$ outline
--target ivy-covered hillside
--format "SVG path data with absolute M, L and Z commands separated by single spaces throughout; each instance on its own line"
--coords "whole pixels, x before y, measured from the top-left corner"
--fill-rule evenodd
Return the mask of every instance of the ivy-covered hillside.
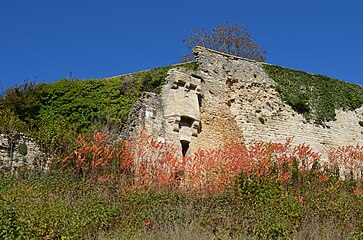
M 174 65 L 106 79 L 76 80 L 65 79 L 49 84 L 37 84 L 28 83 L 5 90 L 4 96 L 0 101 L 0 114 L 5 117 L 1 118 L 0 131 L 15 134 L 18 132 L 23 132 L 37 140 L 42 146 L 48 149 L 55 149 L 59 150 L 72 142 L 76 135 L 80 133 L 88 133 L 95 129 L 99 129 L 111 131 L 119 131 L 126 120 L 130 110 L 135 101 L 145 92 L 159 92 L 165 80 L 168 70 L 176 66 Z M 177 66 L 192 69 L 196 68 L 196 63 L 185 63 Z
M 322 122 L 335 120 L 335 110 L 339 109 L 348 110 L 353 110 L 362 106 L 363 102 L 363 88 L 359 85 L 320 75 L 313 74 L 272 65 L 263 65 L 265 70 L 268 74 L 277 84 L 276 88 L 283 100 L 299 113 L 303 114 L 307 120 L 312 120 L 317 123 L 321 124 Z

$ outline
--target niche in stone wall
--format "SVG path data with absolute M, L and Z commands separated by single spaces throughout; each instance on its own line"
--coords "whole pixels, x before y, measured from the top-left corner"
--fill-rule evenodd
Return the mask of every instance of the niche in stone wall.
M 203 100 L 201 94 L 199 94 L 197 95 L 199 108 L 203 107 L 202 106 L 202 102 Z
M 173 131 L 185 134 L 187 134 L 190 136 L 197 137 L 201 130 L 201 126 L 200 121 L 199 121 L 187 116 L 181 116 L 175 123 Z
M 190 142 L 185 140 L 181 140 L 180 143 L 181 143 L 182 151 L 182 155 L 185 156 L 186 156 L 186 155 L 188 151 Z
M 186 116 L 181 116 L 180 119 L 179 125 L 179 129 L 183 127 L 187 127 L 191 128 L 194 121 L 195 120 L 191 118 Z

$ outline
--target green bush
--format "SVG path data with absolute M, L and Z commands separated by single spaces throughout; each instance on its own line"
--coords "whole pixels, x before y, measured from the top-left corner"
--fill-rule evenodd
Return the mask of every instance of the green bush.
M 16 215 L 15 212 L 10 203 L 5 202 L 0 199 L 0 239 L 8 240 L 17 239 L 26 239 L 26 236 L 29 231 L 20 220 Z
M 27 155 L 28 151 L 27 145 L 24 143 L 20 143 L 18 146 L 18 150 L 19 154 L 23 156 Z
M 0 117 L 1 115 L 0 122 L 0 133 L 4 133 L 9 134 L 13 136 L 21 132 L 23 132 L 23 133 L 28 131 L 26 124 L 26 123 L 19 119 L 19 117 L 13 112 L 9 109 L 10 108 L 0 106 Z
M 39 88 L 36 87 L 35 83 L 30 82 L 26 82 L 20 86 L 16 86 L 12 88 L 8 88 L 5 92 L 5 96 L 0 100 L 0 107 L 8 109 L 14 114 L 23 122 L 24 122 L 31 127 L 34 123 L 34 121 L 40 109 L 39 98 L 38 92 Z

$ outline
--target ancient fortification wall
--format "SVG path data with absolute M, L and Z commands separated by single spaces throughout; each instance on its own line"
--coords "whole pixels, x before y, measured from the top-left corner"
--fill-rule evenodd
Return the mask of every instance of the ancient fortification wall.
M 194 153 L 198 148 L 207 149 L 217 148 L 233 141 L 248 144 L 254 141 L 275 142 L 283 142 L 288 137 L 294 137 L 293 144 L 297 145 L 301 143 L 309 144 L 314 150 L 323 152 L 325 148 L 346 145 L 363 145 L 363 127 L 358 124 L 363 122 L 363 107 L 352 111 L 346 112 L 338 110 L 336 114 L 336 121 L 330 121 L 323 125 L 319 125 L 308 122 L 303 117 L 282 101 L 274 87 L 276 83 L 267 75 L 260 63 L 199 47 L 195 47 L 194 54 L 199 67 L 197 71 L 188 70 L 178 67 L 169 70 L 166 82 L 160 94 L 147 93 L 134 105 L 122 137 L 136 136 L 143 132 L 162 142 L 173 143 L 179 150 L 181 155 L 189 155 Z M 45 158 L 36 144 L 30 138 L 20 135 L 14 138 L 0 133 L 0 170 L 16 171 L 21 166 L 44 169 L 49 165 L 42 162 Z
M 279 142 L 283 141 L 288 137 L 294 137 L 293 144 L 307 143 L 316 151 L 322 151 L 326 148 L 332 146 L 363 144 L 363 128 L 359 125 L 359 121 L 363 121 L 363 108 L 347 112 L 337 110 L 337 121 L 330 121 L 324 126 L 307 122 L 302 115 L 298 114 L 288 105 L 283 102 L 274 88 L 275 82 L 269 78 L 262 67 L 262 63 L 251 61 L 200 47 L 195 47 L 194 52 L 198 65 L 198 72 L 192 72 L 176 68 L 169 71 L 167 82 L 160 95 L 152 94 L 146 94 L 137 104 L 130 119 L 130 128 L 126 130 L 126 135 L 134 135 L 142 131 L 153 136 L 160 141 L 172 142 L 185 154 L 191 154 L 199 148 L 210 149 L 216 148 L 231 141 L 238 141 L 248 144 L 254 141 L 267 141 Z

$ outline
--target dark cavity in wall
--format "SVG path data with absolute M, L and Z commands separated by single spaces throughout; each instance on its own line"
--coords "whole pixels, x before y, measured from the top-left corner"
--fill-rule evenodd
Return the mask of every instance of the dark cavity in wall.
M 202 105 L 202 100 L 203 100 L 201 95 L 199 93 L 198 95 L 198 104 L 201 109 Z
M 189 129 L 192 125 L 194 121 L 195 120 L 191 118 L 186 116 L 181 116 L 180 122 L 179 124 L 179 128 L 180 128 L 184 126 L 189 127 Z
M 191 74 L 191 76 L 200 80 L 202 82 L 200 83 L 205 83 L 205 80 L 200 76 L 196 74 Z
M 185 157 L 189 148 L 189 143 L 191 142 L 184 140 L 179 141 L 181 142 L 182 151 L 182 155 Z

